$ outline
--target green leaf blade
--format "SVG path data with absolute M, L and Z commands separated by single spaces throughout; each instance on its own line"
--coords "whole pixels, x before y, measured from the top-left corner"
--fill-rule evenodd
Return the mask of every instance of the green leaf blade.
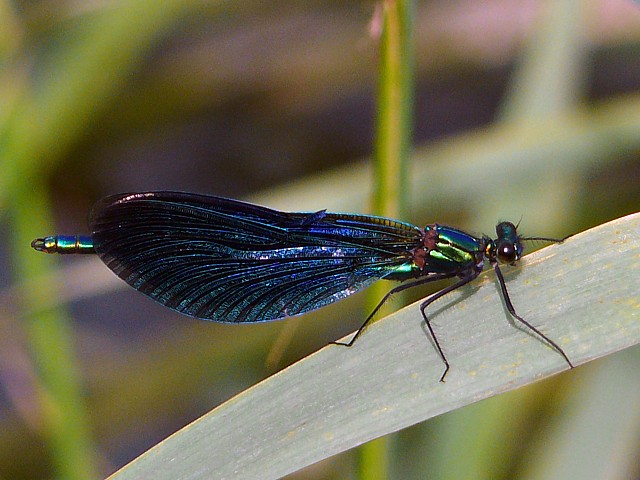
M 510 325 L 493 273 L 486 273 L 467 288 L 460 289 L 434 303 L 428 312 L 452 367 L 444 384 L 438 382 L 443 366 L 426 335 L 417 304 L 411 305 L 373 324 L 352 348 L 330 345 L 251 388 L 181 430 L 113 475 L 112 479 L 145 478 L 277 478 L 355 446 L 451 410 L 550 376 L 568 368 L 561 356 L 529 334 Z M 562 346 L 576 366 L 640 342 L 640 214 L 634 214 L 595 228 L 527 256 L 519 267 L 504 270 L 508 288 L 517 312 Z

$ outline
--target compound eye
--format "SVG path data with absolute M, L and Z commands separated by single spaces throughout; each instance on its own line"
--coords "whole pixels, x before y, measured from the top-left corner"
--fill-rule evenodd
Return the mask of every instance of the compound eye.
M 502 242 L 498 245 L 497 252 L 497 257 L 500 262 L 506 264 L 512 264 L 520 258 L 521 251 L 517 247 L 515 244 L 507 242 Z

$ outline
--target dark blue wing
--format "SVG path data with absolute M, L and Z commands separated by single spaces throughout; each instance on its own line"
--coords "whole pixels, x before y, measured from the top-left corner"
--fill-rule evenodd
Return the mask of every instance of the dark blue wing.
M 107 266 L 130 285 L 164 305 L 189 316 L 222 322 L 253 322 L 274 320 L 311 311 L 345 297 L 411 263 L 410 249 L 420 244 L 421 233 L 418 227 L 388 219 L 362 215 L 327 213 L 287 213 L 225 198 L 174 192 L 154 192 L 111 196 L 100 201 L 91 212 L 90 223 L 95 250 Z

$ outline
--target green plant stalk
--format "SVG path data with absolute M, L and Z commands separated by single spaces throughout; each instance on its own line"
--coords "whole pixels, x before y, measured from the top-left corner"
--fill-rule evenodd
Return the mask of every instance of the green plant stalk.
M 360 478 L 367 480 L 384 480 L 389 478 L 390 462 L 390 455 L 391 449 L 389 444 L 390 440 L 388 436 L 384 436 L 369 442 L 363 445 L 358 449 L 359 457 L 358 473 Z
M 70 321 L 63 307 L 54 309 L 41 311 L 24 319 L 22 325 L 27 334 L 38 377 L 38 384 L 34 386 L 39 398 L 42 432 L 47 441 L 57 477 L 73 480 L 97 478 L 97 464 L 81 382 L 81 375 L 77 367 L 74 353 L 75 349 Z M 13 188 L 10 193 L 10 215 L 12 222 L 12 238 L 15 277 L 21 279 L 44 273 L 50 267 L 51 259 L 35 253 L 28 247 L 35 233 L 45 231 L 50 227 L 49 200 L 42 185 L 32 182 L 22 188 Z M 21 306 L 28 311 L 38 311 L 38 305 L 44 302 L 49 304 L 56 295 L 55 285 L 44 285 L 21 298 Z M 33 211 L 39 212 L 38 216 L 32 216 Z
M 407 168 L 411 145 L 413 112 L 414 69 L 413 46 L 413 1 L 388 0 L 383 3 L 383 23 L 380 47 L 380 61 L 374 159 L 375 168 L 374 177 L 373 213 L 399 219 L 404 217 L 407 201 Z
M 413 41 L 413 28 L 414 6 L 412 0 L 384 0 L 381 7 L 382 25 L 380 44 L 380 60 L 377 99 L 377 110 L 375 134 L 373 212 L 378 215 L 394 218 L 404 218 L 407 204 L 407 173 L 412 133 L 414 74 Z M 361 446 L 359 465 L 361 479 L 384 479 L 389 477 L 389 439 L 383 437 Z M 371 311 L 388 290 L 388 285 L 380 284 L 370 290 L 368 304 Z

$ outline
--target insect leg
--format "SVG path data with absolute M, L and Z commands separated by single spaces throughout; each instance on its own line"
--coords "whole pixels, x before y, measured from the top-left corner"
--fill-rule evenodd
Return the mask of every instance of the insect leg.
M 426 314 L 426 308 L 432 303 L 447 294 L 465 285 L 473 280 L 478 276 L 479 272 L 475 270 L 472 270 L 454 284 L 447 287 L 437 292 L 420 305 L 420 309 L 437 352 L 441 358 L 445 366 L 445 369 L 440 378 L 440 382 L 444 382 L 444 379 L 450 367 L 449 363 L 443 351 L 427 315 Z
M 365 328 L 388 299 L 395 294 L 407 289 L 442 279 L 451 278 L 455 274 L 447 273 L 445 274 L 434 274 L 430 276 L 423 277 L 413 281 L 399 285 L 400 286 L 395 287 L 385 294 L 385 295 L 376 306 L 356 332 L 349 342 L 336 342 L 338 341 L 331 342 L 331 344 L 340 345 L 349 347 L 353 345 L 355 341 L 361 334 Z
M 517 314 L 509 296 L 504 278 L 497 262 L 492 262 L 492 265 L 496 273 L 504 300 L 509 313 L 522 324 L 537 335 L 546 343 L 553 348 L 556 352 L 560 354 L 571 368 L 575 368 L 562 348 L 537 328 Z

